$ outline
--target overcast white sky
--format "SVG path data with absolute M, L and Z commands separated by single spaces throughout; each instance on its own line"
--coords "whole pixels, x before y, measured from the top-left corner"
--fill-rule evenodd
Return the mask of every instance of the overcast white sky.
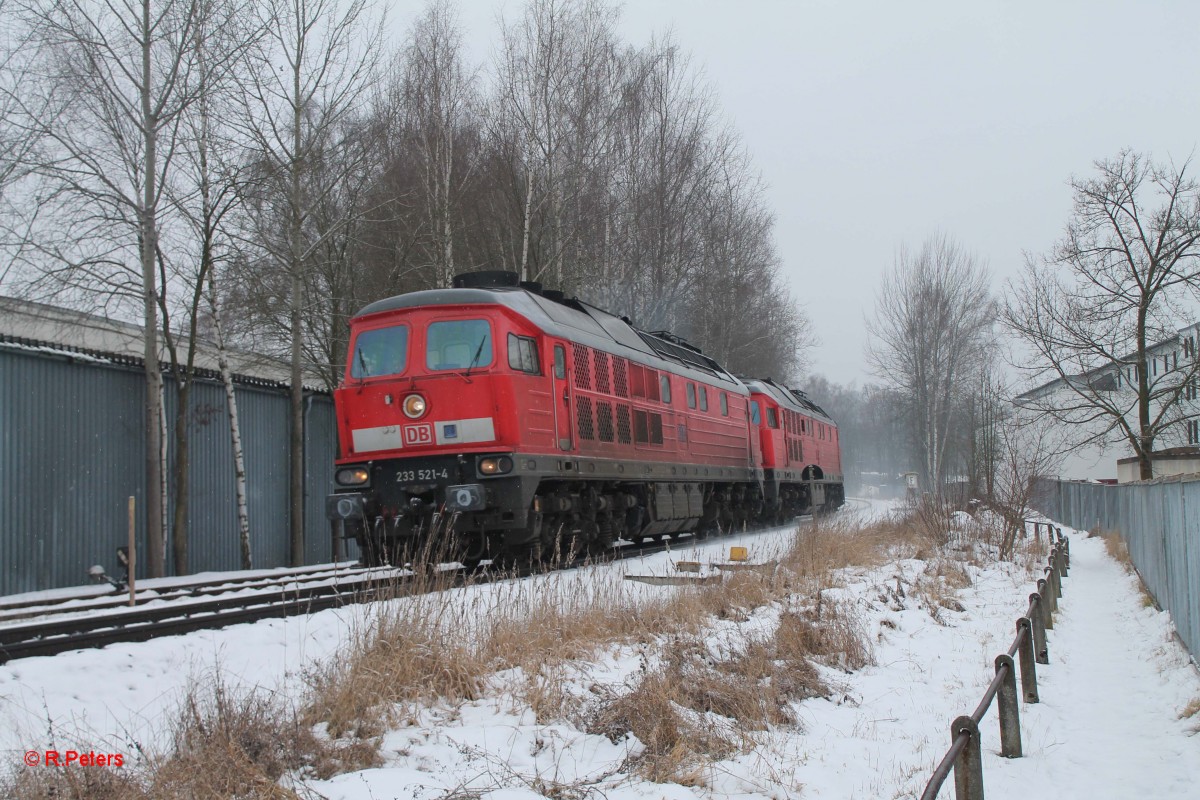
M 902 243 L 916 244 L 937 230 L 953 236 L 991 264 L 997 288 L 1020 267 L 1023 251 L 1043 252 L 1060 233 L 1070 211 L 1068 176 L 1089 172 L 1092 162 L 1127 146 L 1180 161 L 1192 155 L 1200 129 L 1200 3 L 1081 0 L 974 2 L 803 0 L 639 0 L 625 4 L 622 27 L 627 40 L 638 45 L 669 29 L 714 85 L 723 108 L 764 176 L 777 217 L 777 240 L 785 273 L 822 340 L 811 356 L 813 370 L 839 382 L 870 380 L 863 358 L 864 318 L 874 310 L 874 288 Z M 498 39 L 498 15 L 514 18 L 524 6 L 519 0 L 458 0 L 472 58 L 487 64 Z M 392 26 L 400 37 L 422 4 L 392 5 Z

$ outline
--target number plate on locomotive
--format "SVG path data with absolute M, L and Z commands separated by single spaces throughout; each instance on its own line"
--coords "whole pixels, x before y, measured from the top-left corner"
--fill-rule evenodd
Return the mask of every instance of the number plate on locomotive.
M 449 470 L 444 468 L 401 470 L 397 473 L 396 483 L 400 483 L 423 482 L 449 479 L 450 475 Z

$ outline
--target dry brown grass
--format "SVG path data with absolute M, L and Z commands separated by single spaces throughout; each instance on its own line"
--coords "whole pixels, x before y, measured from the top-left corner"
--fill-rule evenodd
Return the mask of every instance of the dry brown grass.
M 871 641 L 861 618 L 848 603 L 819 599 L 813 609 L 802 613 L 788 612 L 782 614 L 774 639 L 774 647 L 777 657 L 794 664 L 806 659 L 812 659 L 829 666 L 852 672 L 875 662 Z
M 1088 538 L 1099 537 L 1103 543 L 1107 554 L 1130 572 L 1134 572 L 1134 565 L 1126 542 L 1120 531 L 1095 529 L 1088 532 Z
M 366 738 L 380 735 L 393 720 L 394 706 L 405 702 L 430 703 L 439 699 L 457 701 L 475 699 L 479 694 L 485 664 L 470 644 L 457 636 L 453 627 L 446 625 L 437 611 L 445 606 L 434 601 L 401 604 L 377 616 L 367 631 L 353 639 L 342 657 L 330 661 L 309 675 L 310 697 L 302 716 L 309 726 L 324 722 L 332 736 Z
M 194 691 L 187 696 L 175 725 L 172 748 L 167 756 L 152 760 L 151 796 L 161 797 L 225 798 L 232 797 L 272 800 L 297 797 L 296 793 L 278 784 L 281 777 L 288 774 L 322 777 L 380 764 L 376 743 L 368 741 L 335 742 L 316 734 L 313 727 L 280 696 L 260 691 L 234 693 L 217 680 L 212 690 Z
M 1179 719 L 1190 719 L 1200 714 L 1200 697 L 1196 697 L 1191 699 L 1188 703 L 1180 712 L 1178 716 Z
M 284 777 L 323 777 L 380 764 L 376 743 L 366 741 L 334 742 L 320 736 L 278 695 L 256 691 L 238 693 L 229 689 L 218 677 L 202 690 L 193 685 L 177 713 L 166 752 L 146 754 L 135 763 L 128 762 L 121 768 L 27 768 L 0 780 L 0 796 L 17 800 L 174 800 L 178 798 L 213 800 L 236 797 L 245 800 L 298 800 L 302 796 L 287 786 Z M 94 747 L 97 752 L 107 752 L 111 748 Z
M 660 649 L 662 641 L 697 636 L 714 620 L 745 621 L 758 609 L 791 596 L 813 596 L 836 583 L 835 572 L 841 568 L 879 565 L 898 555 L 913 556 L 937 547 L 922 527 L 909 520 L 863 524 L 840 518 L 824 518 L 816 528 L 802 527 L 775 569 L 734 572 L 719 584 L 673 590 L 656 599 L 619 591 L 598 596 L 593 587 L 566 577 L 558 590 L 547 594 L 517 585 L 512 594 L 474 611 L 474 626 L 446 624 L 448 609 L 414 602 L 386 610 L 370 630 L 353 644 L 347 657 L 312 678 L 312 698 L 305 713 L 306 722 L 324 721 L 335 736 L 376 736 L 395 718 L 394 705 L 405 702 L 460 701 L 478 697 L 486 674 L 519 667 L 524 682 L 512 688 L 519 700 L 532 708 L 540 721 L 584 718 L 587 700 L 568 690 L 570 665 L 624 644 Z M 870 661 L 870 641 L 842 607 L 830 607 L 824 618 L 810 622 L 803 657 L 794 643 L 773 643 L 808 685 L 807 658 L 826 659 L 830 665 L 853 670 Z M 677 683 L 688 670 L 686 683 L 701 685 L 692 663 L 668 658 L 666 662 Z M 787 684 L 786 678 L 763 667 L 749 670 L 756 680 Z M 683 709 L 720 703 L 714 689 L 709 702 L 670 695 Z M 654 694 L 656 681 L 647 678 L 643 692 Z M 721 666 L 723 684 L 734 683 L 727 668 Z M 739 712 L 731 717 L 745 723 L 754 715 Z M 686 730 L 668 720 L 664 730 Z M 807 690 L 793 687 L 786 692 L 802 696 Z M 644 709 L 663 707 L 650 701 Z M 740 659 L 746 664 L 753 647 Z
M 0 795 L 11 800 L 126 800 L 151 800 L 152 796 L 143 788 L 139 771 L 131 768 L 75 767 L 56 768 L 36 767 L 20 769 L 16 772 L 0 777 Z M 95 748 L 102 751 L 106 748 Z
M 812 697 L 827 696 L 831 690 L 811 661 L 817 660 L 845 669 L 857 669 L 872 661 L 871 646 L 858 617 L 845 604 L 825 602 L 820 618 L 784 612 L 774 635 L 766 641 L 745 640 L 717 655 L 710 644 L 694 636 L 668 637 L 662 653 L 663 665 L 643 675 L 631 690 L 603 698 L 585 722 L 585 729 L 616 741 L 632 733 L 644 747 L 628 766 L 648 780 L 700 785 L 708 765 L 735 752 L 753 747 L 754 741 L 750 734 L 773 726 L 797 724 L 793 703 Z

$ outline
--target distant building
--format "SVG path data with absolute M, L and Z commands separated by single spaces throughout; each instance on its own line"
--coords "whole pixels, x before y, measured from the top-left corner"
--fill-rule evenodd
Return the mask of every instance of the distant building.
M 1200 473 L 1200 447 L 1188 446 L 1155 451 L 1152 461 L 1154 476 L 1156 478 L 1196 474 Z M 1117 483 L 1128 483 L 1140 480 L 1140 469 L 1137 457 L 1128 457 L 1117 460 Z
M 1200 426 L 1200 378 L 1197 374 L 1197 346 L 1200 341 L 1200 323 L 1180 329 L 1176 334 L 1147 347 L 1148 380 L 1152 388 L 1182 388 L 1178 402 L 1166 412 L 1175 419 L 1165 427 L 1155 441 L 1156 455 L 1154 462 L 1155 477 L 1200 471 Z M 1139 377 L 1132 352 L 1109 364 L 1091 371 L 1053 380 L 1024 393 L 1015 399 L 1018 409 L 1032 407 L 1072 395 L 1076 387 L 1110 398 L 1116 408 L 1124 409 L 1128 420 L 1136 425 L 1135 390 Z M 1118 479 L 1125 482 L 1138 479 L 1139 471 L 1136 458 L 1127 443 L 1119 442 L 1108 447 L 1090 446 L 1071 454 L 1063 468 L 1063 477 L 1078 479 Z M 1163 410 L 1160 404 L 1152 413 Z

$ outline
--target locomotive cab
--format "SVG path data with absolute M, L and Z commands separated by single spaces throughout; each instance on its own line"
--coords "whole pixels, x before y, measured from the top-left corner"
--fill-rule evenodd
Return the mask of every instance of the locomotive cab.
M 757 431 L 761 447 L 765 479 L 765 499 L 768 512 L 779 521 L 816 510 L 832 510 L 844 504 L 844 493 L 836 444 L 836 427 L 826 414 L 805 397 L 781 386 L 770 379 L 747 380 L 751 393 L 751 426 Z
M 503 539 L 504 531 L 524 531 L 536 482 L 521 479 L 514 451 L 535 430 L 544 429 L 547 440 L 553 437 L 553 427 L 538 420 L 551 415 L 548 371 L 542 362 L 545 348 L 539 332 L 503 306 L 492 303 L 437 305 L 418 303 L 411 308 L 367 309 L 353 321 L 344 378 L 336 393 L 340 447 L 335 492 L 328 500 L 328 517 L 344 521 L 346 535 L 355 537 L 368 552 L 386 540 L 405 550 L 406 543 L 436 539 L 448 549 L 436 555 L 470 562 L 490 556 L 497 543 L 488 541 L 488 533 Z M 471 537 L 438 537 L 438 527 L 475 532 Z M 380 560 L 381 554 L 367 552 L 367 560 Z

